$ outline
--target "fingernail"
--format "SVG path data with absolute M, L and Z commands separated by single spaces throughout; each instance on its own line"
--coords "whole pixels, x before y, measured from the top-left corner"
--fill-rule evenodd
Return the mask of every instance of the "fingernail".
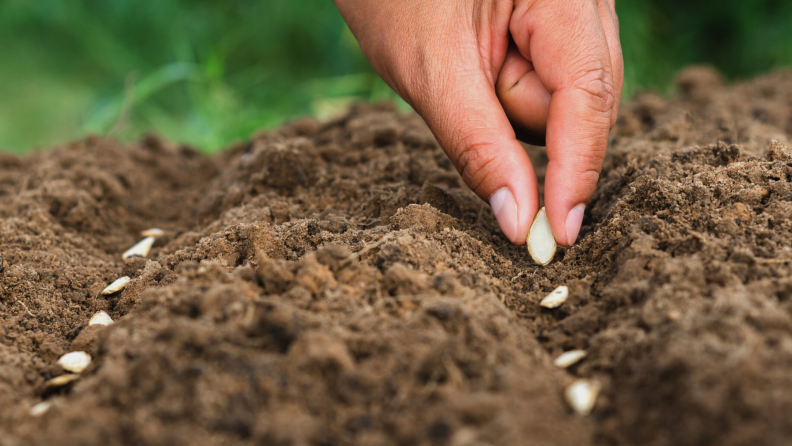
M 505 235 L 509 240 L 514 241 L 517 233 L 518 215 L 517 204 L 511 191 L 507 188 L 501 188 L 490 197 L 490 204 L 492 208 L 500 227 Z
M 585 204 L 579 204 L 569 211 L 566 221 L 567 240 L 569 245 L 570 246 L 574 244 L 578 236 L 581 227 L 585 209 Z

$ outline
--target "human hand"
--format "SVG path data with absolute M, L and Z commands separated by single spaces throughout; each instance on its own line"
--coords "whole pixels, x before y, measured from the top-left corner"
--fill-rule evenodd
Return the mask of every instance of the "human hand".
M 518 245 L 524 243 L 539 203 L 537 178 L 528 156 L 516 138 L 515 130 L 537 141 L 546 141 L 549 162 L 545 179 L 545 208 L 557 243 L 568 246 L 575 242 L 582 222 L 584 208 L 593 193 L 604 159 L 609 131 L 615 123 L 623 81 L 623 65 L 614 0 L 334 0 L 369 61 L 385 81 L 422 116 L 468 186 L 480 197 L 489 202 L 506 237 Z

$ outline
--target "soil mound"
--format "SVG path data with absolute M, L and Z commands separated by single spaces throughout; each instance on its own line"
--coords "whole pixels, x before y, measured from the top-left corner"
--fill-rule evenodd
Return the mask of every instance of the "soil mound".
M 707 69 L 694 68 L 679 75 L 680 95 L 669 99 L 645 93 L 623 107 L 597 192 L 588 207 L 579 243 L 542 268 L 532 263 L 524 248 L 513 247 L 500 235 L 490 209 L 466 189 L 420 118 L 382 106 L 360 106 L 333 122 L 297 121 L 210 158 L 153 137 L 126 146 L 99 137 L 22 157 L 0 154 L 0 417 L 0 445 L 58 444 L 179 445 L 206 444 L 341 445 L 783 445 L 792 441 L 792 107 L 792 72 L 781 72 L 730 87 Z M 603 388 L 590 416 L 578 416 L 564 403 L 563 390 L 578 377 L 597 381 Z M 75 381 L 55 386 L 50 379 L 68 374 L 56 361 L 64 352 L 86 350 L 94 359 Z M 147 259 L 120 257 L 150 226 L 164 229 Z M 558 309 L 543 309 L 537 303 L 560 284 L 569 286 L 569 299 Z M 589 354 L 566 370 L 555 366 L 552 359 L 573 348 Z M 124 274 L 133 279 L 121 293 L 100 294 L 108 284 Z M 541 181 L 546 161 L 543 149 L 528 147 Z M 103 309 L 116 323 L 89 326 L 89 318 Z

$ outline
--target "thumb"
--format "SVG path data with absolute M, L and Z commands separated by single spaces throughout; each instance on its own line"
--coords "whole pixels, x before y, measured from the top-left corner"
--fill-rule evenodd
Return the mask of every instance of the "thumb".
M 546 137 L 549 162 L 545 178 L 545 200 L 548 218 L 558 244 L 569 246 L 575 242 L 583 220 L 583 212 L 595 188 L 604 158 L 618 94 L 608 41 L 595 1 L 581 0 L 559 3 L 553 2 L 524 2 L 514 16 L 510 27 L 515 43 L 525 57 L 531 60 L 541 81 L 551 95 L 548 111 Z
M 510 123 L 496 95 L 495 88 L 484 73 L 468 74 L 456 76 L 452 74 L 442 83 L 446 86 L 436 93 L 425 96 L 421 104 L 413 102 L 414 106 L 424 118 L 467 185 L 480 197 L 489 203 L 505 236 L 517 245 L 524 244 L 533 218 L 537 211 L 539 202 L 537 179 L 529 158 L 517 139 Z M 421 106 L 432 103 L 431 107 Z

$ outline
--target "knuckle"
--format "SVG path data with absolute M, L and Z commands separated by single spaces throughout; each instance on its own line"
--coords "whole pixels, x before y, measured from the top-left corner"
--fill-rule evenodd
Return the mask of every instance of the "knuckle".
M 580 176 L 594 175 L 598 176 L 600 173 L 603 165 L 604 157 L 604 153 L 600 153 L 598 150 L 594 152 L 585 154 L 579 154 L 574 164 L 574 169 Z
M 460 147 L 457 151 L 458 155 L 454 163 L 458 170 L 464 181 L 473 191 L 478 193 L 478 189 L 482 186 L 488 176 L 496 159 L 489 154 L 487 148 L 490 144 L 487 142 L 473 142 L 467 143 L 463 138 L 460 142 Z
M 580 170 L 576 171 L 573 175 L 574 175 L 573 180 L 575 185 L 585 190 L 589 190 L 593 191 L 597 184 L 599 180 L 600 174 L 601 169 L 597 168 L 597 169 L 591 168 L 593 169 Z
M 602 159 L 595 156 L 582 156 L 578 155 L 576 158 L 563 163 L 562 171 L 566 172 L 570 181 L 577 185 L 593 186 L 597 183 L 601 172 L 603 163 Z
M 584 92 L 591 98 L 590 107 L 595 111 L 599 113 L 610 113 L 615 103 L 615 89 L 613 77 L 609 70 L 600 62 L 596 62 L 587 64 L 579 70 L 575 87 Z
M 589 183 L 596 184 L 603 166 L 605 155 L 605 148 L 595 148 L 591 150 L 577 153 L 569 160 L 568 171 L 574 172 L 574 181 L 582 183 Z

